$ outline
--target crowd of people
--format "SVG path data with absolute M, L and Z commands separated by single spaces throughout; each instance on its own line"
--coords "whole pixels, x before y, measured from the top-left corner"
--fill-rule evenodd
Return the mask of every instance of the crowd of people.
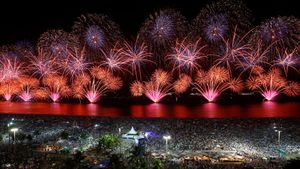
M 258 159 L 267 159 L 275 157 L 283 157 L 300 152 L 300 119 L 278 119 L 280 118 L 264 119 L 190 119 L 136 118 L 81 117 L 61 116 L 41 116 L 9 115 L 1 115 L 0 122 L 0 132 L 2 139 L 0 144 L 2 148 L 12 143 L 13 138 L 11 133 L 8 128 L 8 124 L 12 123 L 19 128 L 16 139 L 16 143 L 30 143 L 37 146 L 48 145 L 56 145 L 62 148 L 66 148 L 70 149 L 71 153 L 79 149 L 84 150 L 97 146 L 100 137 L 105 134 L 110 133 L 120 136 L 126 133 L 133 127 L 140 133 L 145 135 L 146 142 L 146 151 L 152 152 L 165 153 L 166 149 L 166 141 L 163 136 L 170 136 L 168 143 L 168 152 L 178 158 L 182 155 L 205 152 L 214 151 L 218 152 L 227 151 L 250 158 L 254 161 Z M 23 139 L 18 138 L 18 133 L 32 136 L 30 140 L 26 137 Z M 2 151 L 1 156 L 7 156 L 6 151 Z

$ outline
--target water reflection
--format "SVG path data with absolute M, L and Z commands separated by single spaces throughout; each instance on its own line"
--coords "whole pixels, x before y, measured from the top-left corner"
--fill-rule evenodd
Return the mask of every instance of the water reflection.
M 181 105 L 174 105 L 173 108 L 173 112 L 175 117 L 182 118 L 188 118 L 192 116 L 192 114 L 193 110 L 189 109 L 187 106 Z
M 203 108 L 198 107 L 197 109 L 203 110 L 200 115 L 202 114 L 202 117 L 205 116 L 208 118 L 215 118 L 219 116 L 220 116 L 219 113 L 220 110 L 218 110 L 218 105 L 215 103 L 206 103 L 201 106 Z M 222 112 L 222 109 L 221 110 Z
M 112 106 L 108 106 L 97 104 L 71 104 L 49 103 L 28 103 L 6 102 L 0 102 L 0 114 L 40 114 L 63 115 L 86 116 L 98 116 L 121 117 L 148 118 L 173 118 L 171 117 L 180 118 L 266 118 L 289 117 L 295 117 L 300 118 L 300 104 L 296 102 L 283 103 L 269 102 L 265 102 L 257 104 L 238 105 L 234 104 L 224 105 L 216 103 L 209 103 L 190 106 L 177 104 L 175 105 L 168 105 L 156 103 L 145 105 Z
M 151 103 L 153 104 L 145 105 L 134 105 L 130 106 L 131 114 L 132 117 L 136 117 L 140 118 L 145 117 L 168 117 L 170 116 L 170 112 L 169 107 L 163 104 L 157 103 Z

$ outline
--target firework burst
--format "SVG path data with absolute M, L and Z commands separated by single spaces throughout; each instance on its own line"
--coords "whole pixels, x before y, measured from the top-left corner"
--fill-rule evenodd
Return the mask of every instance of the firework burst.
M 221 42 L 222 40 L 233 32 L 235 27 L 238 26 L 238 33 L 241 33 L 248 29 L 251 24 L 250 22 L 251 14 L 250 10 L 239 0 L 220 0 L 209 4 L 199 12 L 198 16 L 193 20 L 192 25 L 192 36 L 198 37 L 201 36 L 205 38 L 208 42 L 213 43 Z
M 142 70 L 141 72 L 142 66 L 143 66 L 149 63 L 155 63 L 149 59 L 152 57 L 152 52 L 151 54 L 148 50 L 148 46 L 144 43 L 139 43 L 138 39 L 138 37 L 133 45 L 131 45 L 127 42 L 125 42 L 122 54 L 126 60 L 126 64 L 127 62 L 130 66 L 131 74 L 134 75 L 135 79 L 140 80 L 142 80 Z
M 14 80 L 8 80 L 4 82 L 1 82 L 0 85 L 0 95 L 2 95 L 6 101 L 10 101 L 12 98 L 12 96 L 17 94 L 21 89 L 18 81 Z
M 22 99 L 22 100 L 26 102 L 30 101 L 33 97 L 32 91 L 37 88 L 38 88 L 39 84 L 39 80 L 35 78 L 31 77 L 24 76 L 19 79 L 19 84 L 21 89 L 18 95 L 18 97 Z
M 78 40 L 77 36 L 74 35 L 66 32 L 62 30 L 50 30 L 44 33 L 39 37 L 37 46 L 38 48 L 43 50 L 43 52 L 44 52 L 55 57 L 64 58 L 67 56 L 67 51 L 69 47 L 74 47 L 78 46 Z
M 268 45 L 272 43 L 276 43 L 276 46 L 293 48 L 297 45 L 300 39 L 299 37 L 300 31 L 300 20 L 294 17 L 289 17 L 283 16 L 285 17 L 273 17 L 269 19 L 264 22 L 258 27 L 256 32 L 253 37 L 254 39 L 258 39 L 263 40 L 264 44 Z
M 276 96 L 277 96 L 281 93 L 284 93 L 289 96 L 296 96 L 300 94 L 299 91 L 299 84 L 295 82 L 289 81 L 288 81 L 283 77 L 282 77 L 279 69 L 271 69 L 270 71 L 260 75 L 252 76 L 247 80 L 247 85 L 250 90 L 253 90 L 259 92 L 266 100 L 271 101 L 269 100 L 274 100 Z
M 202 59 L 206 57 L 206 56 L 203 51 L 203 49 L 207 46 L 205 45 L 200 46 L 200 39 L 193 43 L 187 42 L 184 40 L 180 42 L 176 41 L 176 45 L 173 49 L 173 53 L 169 54 L 167 60 L 170 60 L 172 65 L 174 65 L 173 67 L 173 71 L 179 70 L 179 73 L 186 73 L 193 74 L 194 71 L 199 69 L 201 67 L 199 63 Z
M 237 69 L 239 69 L 241 70 L 240 74 L 242 74 L 245 72 L 250 72 L 250 77 L 252 74 L 259 74 L 264 72 L 264 71 L 263 67 L 267 67 L 272 65 L 271 64 L 267 62 L 268 58 L 268 56 L 271 46 L 268 46 L 268 47 L 264 49 L 262 44 L 263 43 L 259 42 L 254 46 L 251 46 L 251 49 L 241 57 L 239 57 L 235 65 Z
M 67 85 L 67 78 L 64 76 L 59 75 L 55 74 L 51 75 L 49 75 L 44 77 L 42 81 L 43 81 L 43 83 L 46 87 L 46 89 L 48 93 L 48 95 L 53 102 L 58 102 L 61 97 L 64 96 L 62 97 L 68 96 L 69 92 L 69 89 Z
M 165 96 L 169 95 L 172 88 L 172 84 L 170 82 L 171 78 L 169 73 L 160 69 L 157 69 L 152 75 L 152 76 L 150 80 L 151 81 L 145 82 L 144 89 L 144 93 L 147 98 L 156 103 L 161 101 Z
M 33 76 L 38 76 L 36 77 L 41 78 L 45 76 L 53 74 L 57 74 L 57 62 L 55 58 L 48 55 L 49 54 L 44 53 L 42 49 L 40 49 L 39 48 L 37 56 L 33 55 L 28 56 L 29 62 L 28 70 L 30 71 Z
M 224 45 L 224 49 L 222 49 L 221 55 L 219 55 L 217 59 L 215 64 L 216 66 L 223 65 L 228 69 L 231 70 L 232 66 L 238 62 L 242 58 L 247 58 L 251 49 L 251 45 L 245 42 L 245 38 L 248 36 L 251 31 L 250 31 L 243 36 L 240 37 L 236 32 L 236 28 L 231 38 L 227 39 L 223 39 Z
M 97 52 L 101 49 L 104 50 L 109 48 L 114 45 L 117 41 L 121 40 L 122 38 L 121 32 L 119 26 L 114 22 L 109 19 L 106 15 L 98 14 L 85 14 L 87 15 L 82 15 L 78 17 L 74 24 L 72 28 L 72 33 L 76 35 L 79 35 L 80 43 L 81 41 L 81 46 L 85 46 L 90 57 L 91 61 L 97 60 L 98 56 L 99 56 Z
M 196 79 L 195 88 L 197 92 L 210 102 L 211 102 L 215 101 L 218 96 L 226 90 L 230 89 L 234 92 L 238 92 L 242 90 L 242 81 L 239 79 L 233 79 L 231 78 L 229 70 L 221 67 L 212 67 L 207 71 L 199 70 L 197 74 Z
M 157 57 L 158 61 L 162 61 L 161 60 L 164 54 L 175 42 L 177 38 L 182 38 L 186 36 L 186 32 L 187 30 L 188 24 L 184 16 L 183 16 L 178 12 L 172 9 L 165 9 L 167 10 L 162 10 L 149 17 L 144 23 L 140 30 L 139 34 L 142 40 L 146 42 L 149 47 L 150 45 L 151 52 L 153 52 L 155 57 Z
M 101 61 L 100 66 L 106 67 L 109 71 L 113 72 L 117 72 L 122 73 L 128 72 L 128 70 L 126 68 L 127 64 L 127 60 L 125 59 L 123 54 L 122 53 L 122 48 L 118 48 L 116 44 L 115 47 L 111 48 L 108 52 L 101 50 L 102 53 L 104 57 L 104 59 L 105 60 Z
M 63 75 L 64 74 L 71 79 L 74 79 L 75 77 L 80 75 L 83 74 L 88 71 L 88 69 L 91 64 L 91 63 L 87 61 L 86 56 L 85 49 L 74 48 L 73 50 L 68 50 L 68 57 L 64 60 L 61 62 L 60 66 L 63 71 Z
M 131 85 L 130 87 L 130 91 L 133 96 L 142 96 L 144 92 L 144 84 L 142 82 L 138 81 L 134 81 Z
M 192 82 L 192 81 L 191 77 L 185 74 L 181 74 L 178 80 L 175 81 L 173 85 L 173 91 L 174 89 L 175 93 L 180 94 L 186 92 L 187 90 L 190 86 Z
M 290 51 L 287 49 L 282 50 L 282 49 L 277 48 L 277 58 L 272 62 L 274 62 L 274 66 L 277 66 L 282 68 L 286 77 L 288 76 L 289 69 L 292 69 L 299 73 L 298 69 L 297 71 L 297 65 L 298 67 L 300 63 L 300 59 L 299 52 L 298 48 L 296 48 L 291 51 Z
M 100 97 L 108 90 L 106 86 L 102 83 L 99 81 L 97 81 L 93 78 L 91 82 L 87 85 L 84 88 L 84 95 L 88 100 L 90 103 L 94 103 L 98 101 L 99 101 Z
M 85 73 L 80 75 L 75 78 L 72 85 L 73 97 L 80 99 L 87 98 L 90 103 L 94 103 L 100 100 L 100 97 L 104 95 L 105 93 L 118 90 L 122 87 L 123 83 L 123 82 L 120 77 L 115 76 L 110 72 L 105 69 L 98 67 L 93 67 L 90 73 L 92 75 L 91 76 Z
M 24 73 L 24 69 L 21 62 L 20 62 L 15 58 L 11 58 L 7 56 L 2 56 L 1 60 L 0 61 L 0 79 L 1 81 L 5 81 L 9 80 L 18 79 Z

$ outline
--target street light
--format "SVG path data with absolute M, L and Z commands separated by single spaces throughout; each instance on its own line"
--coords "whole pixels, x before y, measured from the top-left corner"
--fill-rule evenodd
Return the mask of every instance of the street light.
M 15 136 L 16 138 L 16 133 L 18 130 L 18 128 L 11 128 L 10 131 L 14 133 L 14 145 L 15 143 L 15 139 L 16 141 Z
M 148 138 L 150 134 L 149 132 L 145 132 L 144 135 L 147 140 L 148 140 Z
M 118 129 L 119 135 L 121 135 L 122 129 L 124 127 L 119 127 Z
M 150 133 L 149 132 L 145 132 L 144 135 L 145 139 L 146 137 L 145 146 L 145 151 L 147 151 L 147 144 Z
M 278 133 L 278 144 L 280 144 L 280 140 L 281 134 L 282 131 L 280 130 L 276 130 L 274 131 Z
M 165 135 L 167 136 L 163 136 L 163 138 L 166 142 L 166 153 L 168 153 L 168 140 L 172 139 L 171 138 L 171 136 L 169 135 Z

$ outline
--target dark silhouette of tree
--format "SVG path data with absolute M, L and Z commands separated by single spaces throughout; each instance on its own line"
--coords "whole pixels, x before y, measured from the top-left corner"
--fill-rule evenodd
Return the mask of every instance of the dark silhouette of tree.
M 154 160 L 152 169 L 163 169 L 163 166 L 160 160 L 159 159 L 155 159 L 157 160 Z
M 125 167 L 122 161 L 121 162 L 121 158 L 120 155 L 116 154 L 112 154 L 112 155 L 109 160 L 108 167 L 108 168 L 113 169 L 118 169 L 125 168 Z
M 294 159 L 288 160 L 288 161 L 286 165 L 285 164 L 284 169 L 299 169 L 300 167 L 300 158 L 299 157 Z
M 68 139 L 69 135 L 66 131 L 62 131 L 60 134 L 61 139 L 65 139 L 64 140 Z

